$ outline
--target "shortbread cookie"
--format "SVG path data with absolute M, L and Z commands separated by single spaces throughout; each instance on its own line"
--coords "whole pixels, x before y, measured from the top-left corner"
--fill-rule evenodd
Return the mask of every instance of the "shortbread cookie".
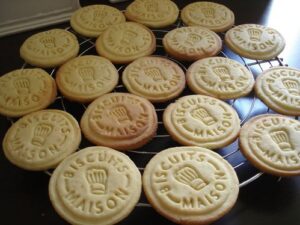
M 122 23 L 126 21 L 125 17 L 122 12 L 115 8 L 110 6 L 104 5 L 90 5 L 81 8 L 74 12 L 71 18 L 70 23 L 72 28 L 78 33 L 84 36 L 89 37 L 98 37 L 106 29 L 110 26 L 116 24 Z
M 277 56 L 281 53 L 285 46 L 285 41 L 282 35 L 275 29 L 256 24 L 244 24 L 235 27 L 227 31 L 225 37 L 225 43 L 231 50 L 240 55 L 247 58 L 261 60 L 266 60 L 271 59 Z
M 233 12 L 228 8 L 224 5 L 212 2 L 195 2 L 190 4 L 189 4 L 182 9 L 181 14 L 181 18 L 186 25 L 191 26 L 200 26 L 205 27 L 213 31 L 218 32 L 223 32 L 227 30 L 233 26 L 235 19 Z
M 185 27 L 177 28 L 169 32 L 164 36 L 163 41 L 163 45 L 166 52 L 173 57 L 179 60 L 190 61 L 195 61 L 202 58 L 213 56 L 217 55 L 220 51 L 222 47 L 222 42 L 219 36 L 214 32 L 202 27 L 198 27 L 194 26 L 195 27 Z
M 21 118 L 10 127 L 5 136 L 3 142 L 3 150 L 8 160 L 17 166 L 29 170 L 44 170 L 56 167 L 63 159 L 75 151 L 79 146 L 81 139 L 81 134 L 79 125 L 75 118 L 70 114 L 64 111 L 58 110 L 43 110 L 29 114 Z
M 290 115 L 300 115 L 300 71 L 296 69 L 285 67 L 275 67 L 270 69 L 263 72 L 256 80 L 255 87 L 255 91 L 258 97 L 269 107 L 275 111 L 283 114 Z
M 138 169 L 130 158 L 122 153 L 106 147 L 88 147 L 70 156 L 61 163 L 55 170 L 50 180 L 49 187 L 49 193 L 50 199 L 54 208 L 59 215 L 73 225 L 108 225 L 115 224 L 128 216 L 134 208 L 140 197 L 141 191 L 141 175 Z
M 126 8 L 125 15 L 128 20 L 134 21 L 145 25 L 152 28 L 162 28 L 170 25 L 174 23 L 177 19 L 179 12 L 177 5 L 173 1 L 169 0 L 135 0 Z
M 20 69 L 12 71 L 0 77 L 0 114 L 10 117 L 17 117 L 22 116 L 31 112 L 37 111 L 43 109 L 47 107 L 55 100 L 57 92 L 55 82 L 53 78 L 45 71 L 41 69 L 36 68 L 34 69 Z
M 257 168 L 264 172 L 278 176 L 293 176 L 300 175 L 300 141 L 299 137 L 300 133 L 300 122 L 297 120 L 277 114 L 271 114 L 267 115 L 261 115 L 252 118 L 243 125 L 240 132 L 240 148 L 245 157 Z
M 252 73 L 244 66 L 238 62 L 228 58 L 220 57 L 212 57 L 203 59 L 197 61 L 190 66 L 187 71 L 187 83 L 190 89 L 194 92 L 198 94 L 202 94 L 207 95 L 221 99 L 229 99 L 236 98 L 247 95 L 252 89 L 254 85 L 254 79 Z
M 190 95 L 182 97 L 175 102 L 169 105 L 165 110 L 163 116 L 163 122 L 168 132 L 174 140 L 183 145 L 204 147 L 211 149 L 215 149 L 223 147 L 233 142 L 238 135 L 240 128 L 240 120 L 235 110 L 225 102 L 208 96 L 200 95 Z
M 172 61 L 162 57 L 144 57 L 136 60 L 127 66 L 122 75 L 123 84 L 125 85 L 129 92 L 144 97 L 153 102 L 163 102 L 169 100 L 178 96 L 182 92 L 185 87 L 185 75 L 183 71 L 177 64 Z
M 152 31 L 148 28 L 143 25 L 133 22 L 127 22 L 120 24 L 111 26 L 97 39 L 96 44 L 96 49 L 99 55 L 107 58 L 113 62 L 118 64 L 131 62 L 136 59 L 143 56 L 151 55 L 155 51 L 156 47 L 156 40 L 154 35 Z
M 136 149 L 144 145 L 150 141 L 156 133 L 157 127 L 157 116 L 153 105 L 147 100 L 141 97 L 132 94 L 124 93 L 109 93 L 111 94 L 106 94 L 98 98 L 90 104 L 81 119 L 81 127 L 83 133 L 88 140 L 95 144 L 114 148 L 120 150 L 125 150 Z
M 25 40 L 20 49 L 20 56 L 28 63 L 32 65 L 44 68 L 56 67 L 64 63 L 70 59 L 76 57 L 79 51 L 79 44 L 77 39 L 75 35 L 68 31 L 61 29 L 53 29 L 47 31 L 41 32 L 33 35 Z
M 108 93 L 114 89 L 118 82 L 119 77 L 118 72 L 113 64 L 108 60 L 102 57 L 90 55 L 85 55 L 73 59 L 69 61 L 59 68 L 56 74 L 56 81 L 59 89 L 62 94 L 67 98 L 73 101 L 85 102 L 89 102 L 104 94 Z
M 239 191 L 239 181 L 235 171 L 229 163 L 216 153 L 210 150 L 199 147 L 174 147 L 160 152 L 150 160 L 145 169 L 143 175 L 143 188 L 147 198 L 150 203 L 157 212 L 174 222 L 179 224 L 194 225 L 205 225 L 217 220 L 226 214 L 234 205 L 237 199 Z

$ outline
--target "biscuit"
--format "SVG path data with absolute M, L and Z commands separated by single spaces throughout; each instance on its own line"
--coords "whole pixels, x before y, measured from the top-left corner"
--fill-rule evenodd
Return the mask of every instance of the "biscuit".
M 75 11 L 72 15 L 70 22 L 72 28 L 78 33 L 84 36 L 89 37 L 98 37 L 106 29 L 110 26 L 116 24 L 122 23 L 126 21 L 125 17 L 122 12 L 115 8 L 110 6 L 104 5 L 90 5 L 81 8 Z
M 234 205 L 237 199 L 239 191 L 239 181 L 235 171 L 231 165 L 218 154 L 210 150 L 199 147 L 175 147 L 161 151 L 150 160 L 145 169 L 143 175 L 143 188 L 146 196 L 149 202 L 157 212 L 174 222 L 179 224 L 194 225 L 205 225 L 217 220 L 226 214 Z
M 189 26 L 200 26 L 205 27 L 215 32 L 223 32 L 231 28 L 235 21 L 235 17 L 233 12 L 228 8 L 224 5 L 212 2 L 196 2 L 189 4 L 182 9 L 181 14 L 181 18 L 184 23 Z
M 12 71 L 0 77 L 0 114 L 10 117 L 19 117 L 29 113 L 43 109 L 49 106 L 53 101 L 54 103 L 57 94 L 56 85 L 54 79 L 45 71 L 41 69 L 35 68 L 33 69 L 20 69 Z
M 21 168 L 29 170 L 45 170 L 56 167 L 63 159 L 78 149 L 81 139 L 81 134 L 79 125 L 75 118 L 70 114 L 64 111 L 58 110 L 43 110 L 29 114 L 21 118 L 10 127 L 5 136 L 3 142 L 3 147 L 4 153 L 8 160 L 15 165 Z
M 255 85 L 255 92 L 258 97 L 269 107 L 275 111 L 282 114 L 299 116 L 300 114 L 300 71 L 296 69 L 285 67 L 275 67 L 265 71 L 257 77 Z
M 197 61 L 190 66 L 187 71 L 187 83 L 189 88 L 194 92 L 198 94 L 202 94 L 211 96 L 220 99 L 229 99 L 238 98 L 247 95 L 252 89 L 254 85 L 254 79 L 252 73 L 244 66 L 238 62 L 234 60 L 228 58 L 220 57 L 211 57 L 203 59 Z
M 262 25 L 254 24 L 242 24 L 244 25 L 239 25 L 227 31 L 225 37 L 225 43 L 231 50 L 240 55 L 247 58 L 251 59 L 262 60 L 266 60 L 271 59 L 279 55 L 283 50 L 285 46 L 285 41 L 282 35 L 276 30 Z
M 143 97 L 153 102 L 163 102 L 169 100 L 178 96 L 182 92 L 185 87 L 185 75 L 183 71 L 177 64 L 170 60 L 162 57 L 155 57 L 152 56 L 140 58 L 129 64 L 123 72 L 122 77 L 123 83 L 129 92 Z
M 163 121 L 164 125 L 172 139 L 183 145 L 192 146 L 198 146 L 213 149 L 224 147 L 234 141 L 238 135 L 240 128 L 240 120 L 235 110 L 225 102 L 208 96 L 200 95 L 190 95 L 179 98 L 176 102 L 169 105 L 165 110 L 163 114 Z
M 271 114 L 267 115 L 262 115 L 254 117 L 245 123 L 241 129 L 239 141 L 240 149 L 244 156 L 256 167 L 260 170 L 267 173 L 278 176 L 293 176 L 300 175 L 300 141 L 299 137 L 300 133 L 300 122 L 297 120 L 277 114 Z
M 54 29 L 38 33 L 31 36 L 25 40 L 20 49 L 20 55 L 24 60 L 26 62 L 30 64 L 38 67 L 47 68 L 55 67 L 61 65 L 77 55 L 79 51 L 79 44 L 77 39 L 75 35 L 70 32 L 66 30 L 60 29 Z
M 94 225 L 98 224 L 105 225 L 115 224 L 129 215 L 134 208 L 140 197 L 142 187 L 141 182 L 141 175 L 138 169 L 128 156 L 122 153 L 106 147 L 88 147 L 66 158 L 55 170 L 50 180 L 49 187 L 49 197 L 54 208 L 59 215 L 73 225 Z
M 156 133 L 157 127 L 157 117 L 154 106 L 146 99 L 132 94 L 124 93 L 110 93 L 101 96 L 91 103 L 82 116 L 80 124 L 83 133 L 88 140 L 94 144 L 105 146 L 120 150 L 125 150 L 136 149 L 144 145 L 150 141 Z
M 222 42 L 219 36 L 214 32 L 202 27 L 198 27 L 194 26 L 195 27 L 183 27 L 174 29 L 166 34 L 163 39 L 163 45 L 166 52 L 173 57 L 179 60 L 188 61 L 195 61 L 199 59 L 217 55 L 221 50 L 222 46 Z
M 60 67 L 56 74 L 56 79 L 57 85 L 61 93 L 67 98 L 72 101 L 76 101 L 84 103 L 90 102 L 98 97 L 111 91 L 114 89 L 118 82 L 119 77 L 118 72 L 113 64 L 108 60 L 102 57 L 90 55 L 85 55 L 73 59 L 69 61 Z
M 145 25 L 152 28 L 162 28 L 170 25 L 174 23 L 178 18 L 179 10 L 177 6 L 173 1 L 169 0 L 135 0 L 126 8 L 125 15 L 128 20 L 134 21 Z
M 129 63 L 138 58 L 144 56 L 151 55 L 155 51 L 156 47 L 156 40 L 154 35 L 152 31 L 148 28 L 143 25 L 133 22 L 128 22 L 120 24 L 111 26 L 97 39 L 96 44 L 96 49 L 99 55 L 107 58 L 116 64 Z

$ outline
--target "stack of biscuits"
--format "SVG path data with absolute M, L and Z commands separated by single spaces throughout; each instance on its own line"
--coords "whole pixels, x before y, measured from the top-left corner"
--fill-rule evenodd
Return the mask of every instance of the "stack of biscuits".
M 49 196 L 54 208 L 62 218 L 74 225 L 115 224 L 127 217 L 136 206 L 143 188 L 149 202 L 158 213 L 178 224 L 210 224 L 223 216 L 235 205 L 239 190 L 239 181 L 234 168 L 215 151 L 239 139 L 240 150 L 249 161 L 261 171 L 277 176 L 294 176 L 300 174 L 300 122 L 284 115 L 300 116 L 300 70 L 284 67 L 275 67 L 265 71 L 255 79 L 251 71 L 240 62 L 221 56 L 223 45 L 220 34 L 225 32 L 225 44 L 233 52 L 243 57 L 258 60 L 268 60 L 278 56 L 285 47 L 284 38 L 277 30 L 257 24 L 245 24 L 234 26 L 235 18 L 234 13 L 224 5 L 211 2 L 194 2 L 184 7 L 181 12 L 172 0 L 136 0 L 129 4 L 124 13 L 113 7 L 105 5 L 92 5 L 80 8 L 70 17 L 71 30 L 53 29 L 38 33 L 25 40 L 20 49 L 21 58 L 35 68 L 17 69 L 0 77 L 0 114 L 9 117 L 19 118 L 8 130 L 3 141 L 4 154 L 11 163 L 26 170 L 39 171 L 54 169 L 49 186 Z M 177 146 L 160 151 L 149 161 L 142 176 L 136 165 L 125 153 L 129 150 L 138 150 L 155 139 L 159 123 L 156 108 L 160 105 L 166 106 L 161 117 L 164 127 Z M 257 97 L 278 114 L 260 115 L 252 118 L 240 128 L 241 120 L 234 107 L 226 101 L 249 95 L 253 88 Z M 52 104 L 57 98 L 58 91 L 62 99 L 83 104 L 86 108 L 79 121 L 65 110 L 51 109 Z M 85 37 L 94 42 L 97 55 L 81 52 L 77 37 Z M 157 38 L 154 31 L 158 29 L 167 29 L 161 41 L 166 56 L 157 55 Z M 83 135 L 90 142 L 90 147 L 78 150 Z M 115 92 L 117 85 L 123 85 L 124 92 Z M 58 68 L 52 75 L 45 71 L 50 68 Z M 189 66 L 186 71 L 182 64 Z

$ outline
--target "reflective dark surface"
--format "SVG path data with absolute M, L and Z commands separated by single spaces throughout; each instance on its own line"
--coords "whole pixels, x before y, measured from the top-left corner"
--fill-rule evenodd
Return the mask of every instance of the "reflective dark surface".
M 250 224 L 267 225 L 300 225 L 300 177 L 280 178 L 263 174 L 259 179 L 241 188 L 238 200 L 234 208 L 225 216 L 213 224 L 218 225 L 246 225 Z M 49 176 L 42 172 L 28 172 L 15 167 L 6 160 L 2 152 L 0 152 L 0 196 L 1 202 L 0 206 L 1 224 L 6 225 L 51 225 L 68 224 L 56 214 L 51 205 L 48 196 L 48 186 Z M 273 1 L 261 0 L 245 1 L 237 0 L 227 1 L 214 1 L 224 4 L 234 11 L 236 18 L 236 24 L 249 23 L 258 23 L 273 27 L 282 33 L 286 40 L 286 47 L 279 57 L 283 58 L 283 62 L 279 59 L 259 63 L 253 60 L 242 59 L 224 47 L 222 56 L 227 56 L 237 60 L 242 63 L 246 63 L 255 76 L 270 67 L 285 64 L 300 69 L 300 46 L 298 42 L 300 38 L 300 26 L 298 22 L 300 18 L 299 8 L 300 2 L 293 0 L 279 0 Z M 41 30 L 50 29 L 46 28 L 6 37 L 0 39 L 0 75 L 23 66 L 23 62 L 19 56 L 19 48 L 24 40 L 31 35 Z M 251 93 L 249 96 L 234 100 L 228 101 L 237 111 L 243 122 L 252 116 L 270 112 L 266 106 Z M 132 214 L 119 224 L 125 225 L 152 224 L 166 225 L 173 224 L 162 217 L 149 207 L 136 207 Z M 155 152 L 177 144 L 169 138 L 157 138 L 139 151 Z M 246 162 L 236 169 L 238 175 L 241 182 L 246 180 L 259 172 Z M 79 120 L 84 110 L 82 105 L 64 100 L 64 107 Z M 152 156 L 151 154 L 144 154 L 128 153 L 134 160 L 138 167 L 144 167 Z M 238 151 L 225 158 L 234 166 L 244 162 L 243 156 Z M 0 142 L 11 123 L 7 118 L 0 116 Z M 218 151 L 223 156 L 238 149 L 237 141 L 227 147 Z M 82 5 L 98 3 L 108 3 L 108 1 L 99 1 L 81 1 Z M 123 10 L 129 2 L 125 2 L 112 5 Z M 63 108 L 59 98 L 50 108 Z M 167 134 L 163 126 L 159 125 L 158 135 Z M 180 8 L 192 1 L 176 1 Z M 166 33 L 164 31 L 156 32 L 156 36 L 161 37 Z M 90 146 L 88 142 L 84 140 L 80 147 Z M 53 26 L 54 27 L 68 27 L 69 23 Z M 163 49 L 159 47 L 156 54 L 164 54 Z M 82 50 L 91 47 L 88 43 L 82 46 Z M 163 108 L 168 104 L 159 104 L 156 108 Z M 94 48 L 87 52 L 96 55 Z M 161 120 L 162 111 L 158 110 L 158 115 Z M 187 88 L 183 94 L 191 94 Z M 140 201 L 147 203 L 143 195 Z M 182 63 L 183 68 L 189 65 Z M 117 91 L 126 91 L 121 88 Z

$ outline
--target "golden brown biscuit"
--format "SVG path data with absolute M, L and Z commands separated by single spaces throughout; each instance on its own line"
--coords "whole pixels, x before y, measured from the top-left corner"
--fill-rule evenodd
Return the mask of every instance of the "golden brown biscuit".
M 247 58 L 261 60 L 266 60 L 271 59 L 279 55 L 283 50 L 285 46 L 285 41 L 282 35 L 276 30 L 262 25 L 254 24 L 242 24 L 230 29 L 226 32 L 225 39 L 226 44 L 231 50 L 240 55 Z
M 275 67 L 268 70 L 264 71 L 261 75 L 257 77 L 255 84 L 255 92 L 258 97 L 268 106 L 275 111 L 283 114 L 290 115 L 300 115 L 300 71 L 296 69 L 285 67 Z
M 182 92 L 185 87 L 185 75 L 183 71 L 177 64 L 172 61 L 162 57 L 148 56 L 150 57 L 143 57 L 136 60 L 127 66 L 123 72 L 122 77 L 123 83 L 126 87 L 128 91 L 134 94 L 144 97 L 152 102 L 163 102 L 169 100 L 178 96 Z
M 125 15 L 128 20 L 134 21 L 145 25 L 152 28 L 162 28 L 170 25 L 174 23 L 177 19 L 179 12 L 177 5 L 173 1 L 167 0 L 135 0 L 126 8 Z
M 83 133 L 88 140 L 97 145 L 101 145 L 114 148 L 120 150 L 125 150 L 136 149 L 144 145 L 150 141 L 156 133 L 157 127 L 157 116 L 153 105 L 147 100 L 141 97 L 126 93 L 110 93 L 101 96 L 91 103 L 86 110 L 81 119 L 81 128 Z
M 118 72 L 113 64 L 108 60 L 102 57 L 91 55 L 85 55 L 73 59 L 69 61 L 60 67 L 56 74 L 56 79 L 57 85 L 61 93 L 67 98 L 73 101 L 85 102 L 89 102 L 104 94 L 108 93 L 114 89 L 118 82 L 119 77 Z
M 133 22 L 127 22 L 120 24 L 111 26 L 97 39 L 96 44 L 96 49 L 99 55 L 107 58 L 113 62 L 119 64 L 132 62 L 134 60 L 140 57 L 150 55 L 155 51 L 156 47 L 156 40 L 154 35 L 152 31 L 148 28 L 143 25 Z
M 177 28 L 169 32 L 164 36 L 163 41 L 163 45 L 166 52 L 173 57 L 179 60 L 190 61 L 195 61 L 202 58 L 213 56 L 217 55 L 221 50 L 222 46 L 222 42 L 219 36 L 214 32 L 202 27 L 192 26 L 194 27 L 185 27 Z
M 45 68 L 55 67 L 61 65 L 67 61 L 73 58 L 78 55 L 79 49 L 79 44 L 75 35 L 70 32 L 66 30 L 60 29 L 54 29 L 42 32 L 33 35 L 25 40 L 20 49 L 20 56 L 28 63 L 35 66 Z
M 9 117 L 17 117 L 22 116 L 29 113 L 43 109 L 49 106 L 55 100 L 57 92 L 55 82 L 53 78 L 45 71 L 41 69 L 35 68 L 33 69 L 20 69 L 12 71 L 0 77 L 0 113 Z
M 194 92 L 198 94 L 202 94 L 225 100 L 226 99 L 238 98 L 247 95 L 252 89 L 254 85 L 254 79 L 252 73 L 244 66 L 238 62 L 228 58 L 220 57 L 211 57 L 203 59 L 197 61 L 190 66 L 187 71 L 187 83 L 190 89 Z
M 140 197 L 141 191 L 141 174 L 129 157 L 122 153 L 106 147 L 88 147 L 73 154 L 63 161 L 55 170 L 50 180 L 49 187 L 49 194 L 51 202 L 54 208 L 59 215 L 73 225 L 109 225 L 117 223 L 129 215 L 134 208 Z
M 81 8 L 75 11 L 72 15 L 70 22 L 71 26 L 75 31 L 84 36 L 89 37 L 98 37 L 106 29 L 110 26 L 116 24 L 122 23 L 126 21 L 125 17 L 121 11 L 116 8 L 106 5 L 90 5 Z
M 300 141 L 299 137 L 300 133 L 300 121 L 280 115 L 274 114 L 269 114 L 267 115 L 262 115 L 254 117 L 245 123 L 241 129 L 239 141 L 241 151 L 248 160 L 257 168 L 264 172 L 278 176 L 293 176 L 300 175 Z
M 224 5 L 212 2 L 207 2 L 197 2 L 191 3 L 184 7 L 181 12 L 181 18 L 186 25 L 191 26 L 200 26 L 205 27 L 215 32 L 223 32 L 227 30 L 233 26 L 235 19 L 233 12 L 228 8 Z
M 183 145 L 192 146 L 198 146 L 213 149 L 224 147 L 234 141 L 238 135 L 240 128 L 240 120 L 235 110 L 225 102 L 212 97 L 201 95 L 190 95 L 179 98 L 176 102 L 169 105 L 165 110 L 163 116 L 163 122 L 166 129 L 173 139 Z
M 199 147 L 177 147 L 170 148 L 160 152 L 152 158 L 145 168 L 143 175 L 143 188 L 147 198 L 150 203 L 157 212 L 174 222 L 179 224 L 194 225 L 204 225 L 209 224 L 225 215 L 234 205 L 237 199 L 239 190 L 239 181 L 235 171 L 229 163 L 216 153 L 210 150 Z
M 56 167 L 63 159 L 78 149 L 81 139 L 81 134 L 78 122 L 76 120 L 72 115 L 64 111 L 58 110 L 43 110 L 29 114 L 21 118 L 10 127 L 5 136 L 3 142 L 3 148 L 6 158 L 15 165 L 24 169 L 31 170 L 45 170 Z

